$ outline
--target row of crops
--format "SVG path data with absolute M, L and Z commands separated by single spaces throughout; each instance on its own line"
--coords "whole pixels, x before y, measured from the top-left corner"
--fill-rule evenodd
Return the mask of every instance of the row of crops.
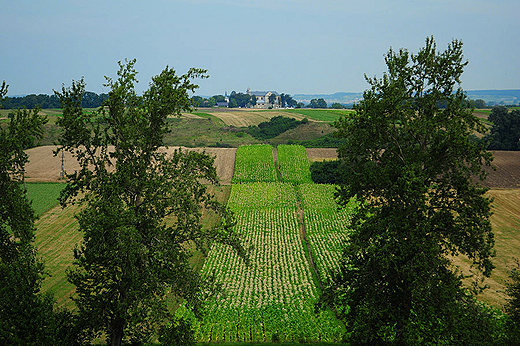
M 196 325 L 197 339 L 203 342 L 340 341 L 344 333 L 344 328 L 331 311 L 315 312 L 315 304 L 319 295 L 318 282 L 308 259 L 305 231 L 320 277 L 325 278 L 331 268 L 336 266 L 342 243 L 346 238 L 349 220 L 349 210 L 338 211 L 333 196 L 334 186 L 312 184 L 307 157 L 303 146 L 278 146 L 278 158 L 279 174 L 275 168 L 272 147 L 267 145 L 238 147 L 232 189 L 227 205 L 234 213 L 237 221 L 236 230 L 242 237 L 245 247 L 251 249 L 249 266 L 229 246 L 215 244 L 209 253 L 202 270 L 203 277 L 212 278 L 222 287 L 222 292 L 207 304 L 205 318 Z M 179 309 L 178 314 L 189 314 L 187 310 Z

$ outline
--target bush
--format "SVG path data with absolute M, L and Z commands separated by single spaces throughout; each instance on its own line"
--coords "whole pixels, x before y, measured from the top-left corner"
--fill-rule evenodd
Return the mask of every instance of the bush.
M 195 338 L 193 329 L 190 322 L 184 319 L 175 319 L 166 325 L 161 327 L 159 339 L 160 345 L 169 346 L 190 346 L 195 344 Z
M 314 183 L 327 184 L 345 184 L 345 175 L 340 173 L 340 168 L 341 162 L 338 160 L 331 161 L 313 162 L 310 167 L 311 173 L 311 178 Z
M 293 118 L 289 118 L 281 116 L 277 116 L 270 119 L 270 121 L 261 123 L 257 126 L 250 126 L 248 131 L 254 138 L 262 140 L 270 139 L 275 137 L 282 133 L 283 133 L 302 124 L 306 124 L 309 120 L 305 118 L 301 121 L 299 121 Z

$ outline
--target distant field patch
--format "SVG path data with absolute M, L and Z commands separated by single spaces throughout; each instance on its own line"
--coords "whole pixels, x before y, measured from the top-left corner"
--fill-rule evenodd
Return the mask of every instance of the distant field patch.
M 306 116 L 301 114 L 295 113 L 288 113 L 287 110 L 242 110 L 222 111 L 215 110 L 217 111 L 206 112 L 220 119 L 229 126 L 241 127 L 254 126 L 267 121 L 276 116 L 282 116 L 295 118 L 297 120 L 301 120 Z
M 272 146 L 263 144 L 264 145 L 256 145 L 242 146 L 237 149 L 236 154 L 235 169 L 232 183 L 238 183 L 263 182 L 276 182 L 278 179 L 274 163 L 272 151 Z
M 283 182 L 288 183 L 297 184 L 312 183 L 310 172 L 310 165 L 305 148 L 300 145 L 282 145 L 277 146 L 278 154 L 278 161 L 281 177 Z
M 286 113 L 290 113 L 294 118 L 298 115 L 302 117 L 306 117 L 313 120 L 318 121 L 329 122 L 333 122 L 337 120 L 342 116 L 353 111 L 347 110 L 343 110 L 321 109 L 296 109 L 292 110 L 285 110 Z
M 58 199 L 61 191 L 66 185 L 62 183 L 27 183 L 27 191 L 29 200 L 32 201 L 32 206 L 37 216 L 40 216 L 49 210 L 53 207 L 58 204 Z

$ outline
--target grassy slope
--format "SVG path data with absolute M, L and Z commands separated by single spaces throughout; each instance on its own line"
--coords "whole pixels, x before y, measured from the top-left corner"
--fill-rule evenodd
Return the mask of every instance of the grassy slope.
M 32 206 L 37 216 L 40 216 L 49 210 L 53 207 L 58 204 L 58 198 L 61 191 L 65 186 L 65 184 L 59 183 L 26 183 L 27 189 L 28 197 L 32 202 Z
M 73 303 L 69 298 L 75 289 L 67 280 L 65 274 L 67 268 L 72 264 L 73 258 L 73 250 L 76 244 L 79 244 L 82 238 L 82 234 L 78 230 L 78 224 L 74 216 L 79 210 L 79 206 L 70 206 L 64 209 L 63 210 L 58 204 L 41 216 L 36 224 L 37 230 L 35 244 L 45 263 L 47 273 L 51 275 L 45 279 L 42 288 L 44 292 L 48 291 L 53 292 L 57 300 L 59 306 L 73 308 Z M 217 200 L 226 204 L 230 191 L 230 185 L 218 187 L 209 186 L 209 191 L 214 194 Z M 205 211 L 202 222 L 205 227 L 209 227 L 215 224 L 216 220 L 214 214 Z M 196 268 L 201 268 L 203 264 L 204 260 L 202 253 L 196 252 L 190 263 Z M 40 199 L 45 200 L 48 198 L 43 194 L 39 194 L 35 201 L 36 204 L 41 204 Z M 49 185 L 47 184 L 33 184 L 36 185 Z M 171 219 L 166 222 L 172 222 Z
M 67 280 L 65 274 L 66 268 L 71 265 L 73 258 L 73 247 L 81 241 L 82 236 L 78 229 L 78 224 L 74 216 L 78 210 L 78 206 L 70 206 L 62 210 L 61 206 L 58 205 L 43 215 L 36 223 L 37 229 L 35 244 L 45 264 L 47 272 L 50 276 L 45 279 L 42 286 L 42 290 L 53 292 L 57 301 L 58 305 L 71 308 L 73 305 L 69 298 L 75 289 Z
M 506 303 L 505 285 L 508 280 L 508 275 L 515 263 L 515 258 L 520 260 L 520 189 L 492 189 L 488 191 L 488 195 L 494 199 L 493 204 L 493 214 L 490 219 L 495 237 L 495 244 L 496 256 L 493 261 L 496 267 L 493 271 L 490 278 L 486 278 L 483 283 L 489 287 L 482 293 L 477 298 L 496 307 L 501 308 Z M 470 260 L 459 255 L 453 262 L 459 266 L 466 275 L 470 274 Z M 466 279 L 465 284 L 470 285 L 471 281 Z
M 324 109 L 293 109 L 284 111 L 290 114 L 299 114 L 303 115 L 308 118 L 316 121 L 333 122 L 337 120 L 341 116 L 352 111 L 346 110 Z
M 496 267 L 492 274 L 491 278 L 485 282 L 491 287 L 482 294 L 481 299 L 495 306 L 500 306 L 505 303 L 505 284 L 508 280 L 509 272 L 515 264 L 515 258 L 520 260 L 520 189 L 494 189 L 487 192 L 494 199 L 493 206 L 493 214 L 491 218 L 492 225 L 495 236 L 495 244 L 496 256 L 494 263 Z

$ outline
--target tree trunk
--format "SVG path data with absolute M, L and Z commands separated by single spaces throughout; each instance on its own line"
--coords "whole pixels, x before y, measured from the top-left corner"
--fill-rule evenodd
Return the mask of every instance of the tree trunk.
M 111 346 L 121 346 L 122 342 L 123 334 L 124 321 L 121 319 L 116 319 L 118 320 L 114 322 L 111 334 Z

